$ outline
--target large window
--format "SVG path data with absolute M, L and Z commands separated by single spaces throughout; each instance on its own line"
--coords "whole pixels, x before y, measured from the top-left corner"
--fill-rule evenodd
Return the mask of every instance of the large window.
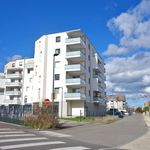
M 59 80 L 60 78 L 60 74 L 55 74 L 55 80 Z

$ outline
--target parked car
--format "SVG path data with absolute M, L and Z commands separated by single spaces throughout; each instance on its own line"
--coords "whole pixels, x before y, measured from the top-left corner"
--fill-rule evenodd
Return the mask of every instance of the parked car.
M 123 118 L 124 116 L 122 112 L 118 112 L 118 116 L 119 118 Z

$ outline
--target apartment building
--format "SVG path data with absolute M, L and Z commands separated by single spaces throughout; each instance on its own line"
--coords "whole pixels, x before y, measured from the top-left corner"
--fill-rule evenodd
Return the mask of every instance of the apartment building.
M 33 75 L 34 59 L 20 59 L 22 60 L 18 60 L 12 61 L 5 65 L 5 71 L 4 69 L 5 75 L 5 86 L 4 90 L 5 96 L 3 104 L 7 106 L 10 105 L 25 105 L 29 104 L 32 105 L 33 97 Z
M 46 35 L 44 35 L 35 41 L 35 45 L 34 58 L 30 59 L 24 59 L 12 61 L 5 65 L 5 71 L 4 71 L 6 79 L 4 89 L 4 98 L 3 105 L 24 106 L 32 106 L 36 104 L 42 105 L 42 103 L 45 99 L 49 99 L 54 108 L 58 113 L 60 117 L 74 116 L 99 115 L 104 115 L 106 111 L 105 75 L 104 62 L 98 52 L 90 42 L 84 33 L 79 30 L 70 31 Z M 54 104 L 52 102 L 54 97 Z
M 56 109 L 58 109 L 59 116 L 63 117 L 70 116 L 75 116 L 86 115 L 90 112 L 94 114 L 104 114 L 106 110 L 106 96 L 105 89 L 106 87 L 104 82 L 105 80 L 105 74 L 104 63 L 98 52 L 96 50 L 85 35 L 85 34 L 78 30 L 64 32 L 46 35 L 44 35 L 38 39 L 35 43 L 34 64 L 34 81 L 33 102 L 41 102 L 45 99 L 52 101 L 52 96 L 53 90 L 55 94 L 54 105 Z
M 5 82 L 5 78 L 4 73 L 0 73 L 0 105 L 2 105 L 4 100 L 4 92 Z
M 114 109 L 118 109 L 120 111 L 125 111 L 127 107 L 127 103 L 126 100 L 125 95 L 108 95 L 107 98 L 107 110 Z

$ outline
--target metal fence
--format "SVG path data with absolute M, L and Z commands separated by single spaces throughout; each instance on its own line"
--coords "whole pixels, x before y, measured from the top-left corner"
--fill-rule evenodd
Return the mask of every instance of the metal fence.
M 1 106 L 0 107 L 0 120 L 3 120 L 7 118 L 16 120 L 21 120 L 23 117 L 24 116 L 28 113 L 31 113 L 32 111 L 32 106 L 30 105 L 23 105 L 25 106 L 19 105 L 11 105 L 7 106 L 3 105 Z

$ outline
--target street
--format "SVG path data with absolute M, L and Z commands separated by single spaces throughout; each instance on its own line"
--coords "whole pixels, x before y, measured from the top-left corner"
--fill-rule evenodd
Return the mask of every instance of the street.
M 20 127 L 18 125 L 18 127 L 11 125 L 3 123 L 0 123 L 0 149 L 3 150 L 13 150 L 11 149 L 20 150 L 84 150 L 89 149 L 96 150 L 100 148 L 100 146 L 77 141 L 66 138 L 64 138 L 68 136 L 65 134 L 59 134 L 53 131 L 47 131 L 47 134 L 37 131 Z
M 59 132 L 67 134 L 72 135 L 72 139 L 76 139 L 77 140 L 86 142 L 94 144 L 102 145 L 105 147 L 118 147 L 121 145 L 123 145 L 130 142 L 135 139 L 136 139 L 146 133 L 148 130 L 145 124 L 145 122 L 143 116 L 140 114 L 135 114 L 137 115 L 127 116 L 126 116 L 122 119 L 118 121 L 111 124 L 104 125 L 94 124 L 88 124 L 75 127 L 71 128 L 67 128 L 60 131 Z
M 147 128 L 143 119 L 142 115 L 135 115 L 131 116 L 128 116 L 114 123 L 105 125 L 95 124 L 86 124 L 74 127 L 67 128 L 59 130 L 53 130 L 41 131 L 29 129 L 26 128 L 21 126 L 15 126 L 8 124 L 2 123 L 1 121 L 0 126 L 0 149 L 3 150 L 9 149 L 22 150 L 81 150 L 88 149 L 95 150 L 109 148 L 116 149 L 122 145 L 123 145 L 130 142 L 135 139 L 141 136 L 145 133 L 147 132 Z

